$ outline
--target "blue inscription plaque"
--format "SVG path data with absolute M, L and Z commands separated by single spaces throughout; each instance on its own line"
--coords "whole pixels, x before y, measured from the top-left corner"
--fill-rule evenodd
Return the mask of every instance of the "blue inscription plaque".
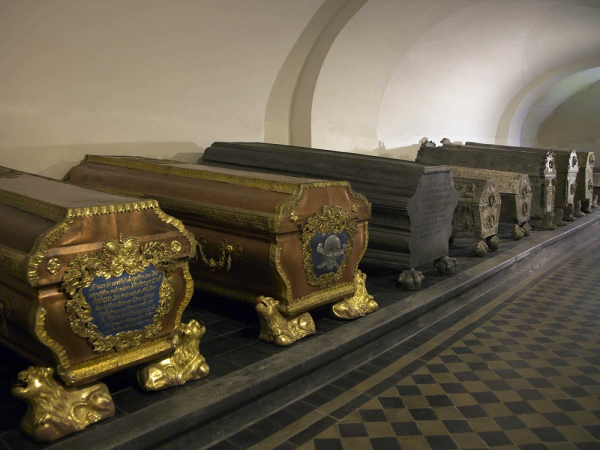
M 92 321 L 102 335 L 106 336 L 115 335 L 121 332 L 143 330 L 152 323 L 154 317 L 157 313 L 160 303 L 160 289 L 164 275 L 161 271 L 156 270 L 154 265 L 149 265 L 145 270 L 132 275 L 124 273 L 120 276 L 107 279 L 97 276 L 88 287 L 82 288 L 82 293 L 91 310 Z

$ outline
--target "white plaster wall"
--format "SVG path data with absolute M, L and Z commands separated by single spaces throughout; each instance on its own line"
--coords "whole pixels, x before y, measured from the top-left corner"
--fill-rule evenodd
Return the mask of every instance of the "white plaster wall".
M 570 118 L 556 110 L 562 104 L 579 92 L 585 90 L 590 86 L 596 83 L 600 80 L 600 67 L 591 69 L 585 70 L 565 78 L 547 89 L 545 93 L 538 99 L 530 110 L 522 126 L 521 133 L 521 144 L 527 146 L 538 146 L 542 145 L 538 140 L 538 134 L 540 125 L 550 117 L 553 113 L 557 112 L 553 120 L 556 125 L 561 119 L 570 120 Z M 571 109 L 579 107 L 583 109 L 574 111 L 575 115 L 583 117 L 586 129 L 590 127 L 586 118 L 590 112 L 593 114 L 598 106 L 585 101 L 575 101 Z M 586 136 L 568 133 L 569 135 L 568 139 L 572 142 L 576 142 L 581 139 L 586 139 Z M 598 102 L 598 97 L 593 96 L 595 91 L 589 90 L 585 93 L 581 94 L 585 99 L 588 94 L 592 94 L 592 99 Z M 592 106 L 592 111 L 589 111 L 589 106 Z M 580 95 L 575 98 L 580 99 Z M 563 129 L 564 125 L 559 127 Z
M 600 157 L 600 81 L 597 81 L 586 88 L 574 94 L 560 105 L 553 112 L 538 128 L 537 140 L 540 145 L 549 147 L 570 148 L 588 151 L 596 151 L 596 157 Z
M 190 160 L 197 158 L 203 148 L 216 140 L 262 141 L 267 100 L 277 73 L 294 43 L 323 0 L 282 1 L 278 0 L 121 0 L 115 1 L 93 0 L 35 0 L 23 1 L 1 0 L 0 5 L 0 164 L 57 177 L 64 175 L 63 168 L 78 162 L 86 151 L 77 147 L 81 144 L 131 143 L 131 145 L 104 146 L 98 149 L 110 153 L 134 153 L 146 148 L 146 156 L 169 157 L 179 154 Z M 162 143 L 146 147 L 135 144 L 142 142 Z
M 407 159 L 414 159 L 419 138 L 426 136 L 437 141 L 445 136 L 453 140 L 495 142 L 499 120 L 512 97 L 533 79 L 560 65 L 576 59 L 600 53 L 600 2 L 513 0 L 460 1 L 456 0 L 405 0 L 399 1 L 371 0 L 353 19 L 335 43 L 321 74 L 313 106 L 313 145 L 348 151 L 371 151 L 383 140 L 390 155 Z M 524 109 L 517 121 L 523 122 L 529 110 Z

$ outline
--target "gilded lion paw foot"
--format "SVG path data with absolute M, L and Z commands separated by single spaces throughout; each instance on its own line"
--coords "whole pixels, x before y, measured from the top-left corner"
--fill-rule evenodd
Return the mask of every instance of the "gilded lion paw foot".
M 145 367 L 138 371 L 138 380 L 141 387 L 146 390 L 159 390 L 174 386 L 182 385 L 189 381 L 203 378 L 209 374 L 209 367 L 204 357 L 200 354 L 199 350 L 200 340 L 206 331 L 205 327 L 195 320 L 191 320 L 187 325 L 182 323 L 177 333 L 175 349 L 174 353 L 169 357 L 163 360 Z
M 373 296 L 369 295 L 366 289 L 366 275 L 359 271 L 356 272 L 355 279 L 356 291 L 353 296 L 337 303 L 333 305 L 330 311 L 330 315 L 336 318 L 350 320 L 369 314 L 378 310 L 378 305 L 374 300 Z
M 262 296 L 257 298 L 256 305 L 256 311 L 259 317 L 261 325 L 261 329 L 259 339 L 263 341 L 272 343 L 278 346 L 287 346 L 300 339 L 316 333 L 315 323 L 309 313 L 304 313 L 292 318 L 285 318 L 279 311 L 277 307 L 279 303 L 272 298 Z
M 54 372 L 53 368 L 39 367 L 30 367 L 18 374 L 19 383 L 12 388 L 12 395 L 28 403 L 28 409 L 21 423 L 23 431 L 39 442 L 50 442 L 71 433 L 82 430 L 91 424 L 114 415 L 115 409 L 113 401 L 105 384 L 101 383 L 79 388 L 67 388 L 58 383 L 53 377 Z

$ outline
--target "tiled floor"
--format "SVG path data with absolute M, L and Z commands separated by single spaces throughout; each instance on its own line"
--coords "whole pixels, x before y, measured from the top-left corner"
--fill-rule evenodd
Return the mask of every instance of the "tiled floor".
M 211 449 L 314 449 L 318 450 L 355 449 L 463 449 L 492 448 L 533 450 L 550 449 L 600 449 L 600 281 L 597 270 L 600 265 L 599 238 L 575 257 L 567 256 L 517 284 L 502 285 L 479 300 L 317 391 L 216 445 Z

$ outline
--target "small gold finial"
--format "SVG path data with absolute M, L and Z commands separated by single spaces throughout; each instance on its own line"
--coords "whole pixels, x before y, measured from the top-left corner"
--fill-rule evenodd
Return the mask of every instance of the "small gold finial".
M 61 268 L 61 263 L 59 259 L 57 258 L 53 258 L 48 261 L 47 265 L 47 269 L 49 273 L 53 275 L 57 273 L 58 273 Z

